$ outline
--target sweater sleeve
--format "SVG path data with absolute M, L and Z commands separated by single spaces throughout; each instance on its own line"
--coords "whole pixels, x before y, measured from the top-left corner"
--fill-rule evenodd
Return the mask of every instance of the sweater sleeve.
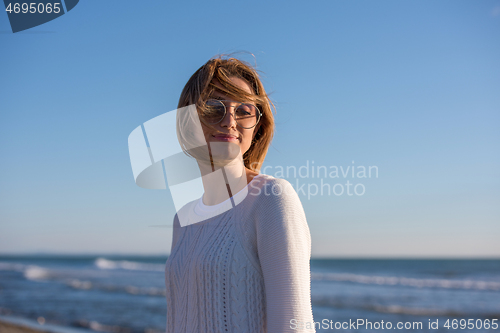
M 262 190 L 256 222 L 257 250 L 263 274 L 266 294 L 267 328 L 267 333 L 302 332 L 315 332 L 311 304 L 310 273 L 311 238 L 304 211 L 298 195 L 288 181 L 281 179 L 275 179 L 266 184 Z

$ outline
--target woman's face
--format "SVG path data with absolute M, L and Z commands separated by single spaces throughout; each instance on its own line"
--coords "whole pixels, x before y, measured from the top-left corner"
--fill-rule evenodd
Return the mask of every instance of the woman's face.
M 259 124 L 251 129 L 245 129 L 238 125 L 234 117 L 234 105 L 237 103 L 226 103 L 226 113 L 224 118 L 219 123 L 212 125 L 213 129 L 202 123 L 202 126 L 206 142 L 210 144 L 210 142 L 226 142 L 231 144 L 225 145 L 216 145 L 219 146 L 231 146 L 233 148 L 237 145 L 242 155 L 251 147 L 252 141 Z M 234 85 L 250 94 L 254 93 L 248 83 L 240 78 L 232 77 L 228 80 Z M 211 98 L 225 100 L 235 100 L 220 92 L 216 91 L 212 94 Z M 214 84 L 222 88 L 221 84 L 216 80 Z M 212 145 L 212 156 L 214 153 L 214 145 Z M 241 100 L 236 102 L 246 102 Z

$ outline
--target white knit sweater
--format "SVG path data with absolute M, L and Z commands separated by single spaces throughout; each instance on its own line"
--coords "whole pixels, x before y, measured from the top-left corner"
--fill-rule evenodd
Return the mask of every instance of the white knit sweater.
M 204 221 L 184 227 L 180 226 L 177 215 L 174 219 L 173 239 L 171 253 L 166 263 L 167 333 L 191 333 L 212 332 L 257 333 L 316 332 L 312 330 L 292 329 L 291 320 L 296 319 L 295 323 L 313 323 L 311 303 L 310 272 L 311 238 L 303 208 L 297 194 L 288 181 L 265 175 L 258 175 L 247 186 L 248 194 L 241 199 L 241 191 L 231 198 L 238 204 L 230 210 Z M 182 207 L 193 214 L 201 215 L 212 212 L 228 202 L 206 207 L 200 198 Z

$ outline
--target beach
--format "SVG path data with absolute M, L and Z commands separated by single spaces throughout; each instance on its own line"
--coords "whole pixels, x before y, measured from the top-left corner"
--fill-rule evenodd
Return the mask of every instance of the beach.
M 88 333 L 93 331 L 85 329 L 76 328 L 59 326 L 51 324 L 47 324 L 41 325 L 36 321 L 20 317 L 6 316 L 0 315 L 0 333 Z
M 15 324 L 8 322 L 0 320 L 0 332 L 3 333 L 32 333 L 47 332 L 45 331 L 37 330 L 21 325 Z
M 0 257 L 0 333 L 33 332 L 67 333 L 71 332 L 152 333 L 165 332 L 167 310 L 165 296 L 164 273 L 166 256 L 6 256 Z M 311 261 L 311 291 L 314 320 L 318 322 L 325 321 L 337 324 L 359 319 L 376 323 L 383 321 L 392 323 L 395 328 L 398 323 L 422 323 L 423 327 L 419 332 L 450 332 L 443 326 L 448 319 L 485 318 L 500 320 L 500 260 L 342 259 L 313 259 Z M 438 320 L 442 324 L 438 330 L 428 328 L 428 322 Z M 317 331 L 332 331 L 322 328 Z

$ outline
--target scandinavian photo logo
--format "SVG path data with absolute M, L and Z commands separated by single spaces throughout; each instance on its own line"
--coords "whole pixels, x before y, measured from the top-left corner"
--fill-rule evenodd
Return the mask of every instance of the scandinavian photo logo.
M 304 164 L 298 166 L 294 165 L 269 165 L 261 169 L 262 174 L 270 175 L 276 178 L 283 178 L 288 180 L 297 194 L 307 198 L 309 201 L 312 197 L 319 196 L 363 196 L 366 192 L 365 180 L 379 178 L 379 169 L 377 165 L 359 165 L 352 161 L 350 165 L 317 165 L 314 160 L 311 161 L 307 160 Z M 280 193 L 283 190 L 277 188 L 272 190 L 276 193 Z

